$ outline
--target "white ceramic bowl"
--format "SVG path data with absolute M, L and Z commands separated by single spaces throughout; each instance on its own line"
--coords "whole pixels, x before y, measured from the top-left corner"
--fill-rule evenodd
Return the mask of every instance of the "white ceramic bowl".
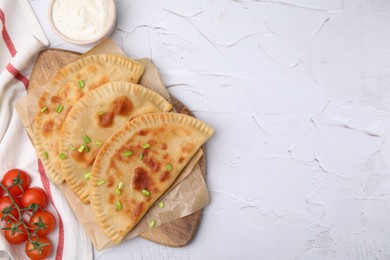
M 59 37 L 68 42 L 79 45 L 86 45 L 95 43 L 101 40 L 110 36 L 115 28 L 117 16 L 115 2 L 114 0 L 107 0 L 108 2 L 108 17 L 104 30 L 100 33 L 90 38 L 81 40 L 76 40 L 71 38 L 67 36 L 56 27 L 53 18 L 53 7 L 56 0 L 52 0 L 50 1 L 49 10 L 49 18 L 50 24 L 52 28 Z M 85 1 L 83 0 L 78 0 L 81 1 Z

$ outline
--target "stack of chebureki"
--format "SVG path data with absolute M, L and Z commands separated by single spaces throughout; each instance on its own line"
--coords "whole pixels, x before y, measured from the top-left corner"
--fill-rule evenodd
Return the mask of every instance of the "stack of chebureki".
M 143 65 L 123 56 L 117 55 L 98 54 L 85 57 L 62 68 L 49 83 L 38 104 L 39 110 L 34 123 L 34 140 L 37 153 L 51 179 L 59 184 L 65 180 L 67 184 L 84 203 L 90 203 L 99 224 L 110 239 L 118 244 L 126 235 L 140 220 L 157 199 L 169 188 L 189 161 L 212 134 L 213 130 L 203 122 L 190 116 L 169 112 L 173 106 L 158 94 L 137 84 L 144 71 Z

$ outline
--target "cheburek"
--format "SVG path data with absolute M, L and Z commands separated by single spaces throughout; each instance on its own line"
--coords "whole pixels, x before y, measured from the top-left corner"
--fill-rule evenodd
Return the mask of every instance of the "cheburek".
M 132 120 L 109 138 L 100 151 L 93 165 L 91 173 L 91 192 L 90 197 L 92 209 L 101 227 L 109 238 L 115 243 L 119 243 L 126 235 L 140 220 L 153 204 L 170 186 L 196 152 L 213 133 L 213 129 L 200 120 L 186 115 L 174 113 L 154 113 L 140 116 Z
M 92 165 L 99 151 L 106 139 L 118 129 L 123 126 L 131 119 L 143 114 L 159 112 L 166 112 L 172 110 L 172 105 L 157 93 L 139 85 L 126 82 L 111 82 L 103 85 L 87 94 L 78 101 L 69 112 L 64 122 L 62 127 L 59 146 L 61 151 L 67 157 L 61 163 L 62 172 L 65 178 L 66 182 L 77 196 L 85 203 L 89 203 L 89 177 Z
M 141 64 L 123 56 L 110 54 L 97 54 L 82 58 L 62 68 L 58 72 L 48 84 L 47 89 L 41 96 L 38 102 L 39 110 L 34 122 L 33 131 L 33 138 L 38 157 L 41 159 L 47 173 L 53 182 L 59 184 L 63 182 L 64 178 L 61 172 L 60 160 L 65 156 L 59 152 L 58 143 L 62 124 L 73 105 L 86 93 L 108 82 L 115 81 L 125 81 L 137 83 L 142 75 L 145 67 Z

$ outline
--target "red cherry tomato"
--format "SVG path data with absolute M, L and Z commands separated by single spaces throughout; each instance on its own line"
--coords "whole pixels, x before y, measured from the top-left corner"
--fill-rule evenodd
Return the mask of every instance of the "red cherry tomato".
M 12 222 L 8 223 L 4 232 L 4 235 L 8 242 L 12 243 L 13 244 L 20 244 L 26 241 L 28 238 L 27 230 L 26 229 L 22 222 L 18 221 L 20 222 Z
M 46 237 L 39 237 L 35 236 L 30 239 L 34 242 L 34 245 L 31 241 L 27 241 L 25 248 L 25 251 L 27 255 L 30 259 L 35 260 L 45 259 L 49 257 L 52 251 L 52 244 L 50 240 Z
M 25 172 L 19 169 L 10 169 L 4 176 L 2 180 L 2 184 L 7 188 L 9 192 L 13 197 L 17 197 L 23 194 L 23 192 L 27 190 L 30 185 L 30 179 L 29 175 Z
M 24 208 L 29 208 L 32 210 L 39 207 L 40 209 L 44 209 L 47 205 L 48 199 L 46 194 L 44 190 L 40 188 L 34 187 L 26 190 L 23 195 L 21 199 L 22 204 Z
M 32 215 L 29 221 L 29 228 L 39 236 L 45 236 L 54 230 L 56 225 L 56 220 L 54 216 L 48 211 L 44 210 L 40 210 L 36 212 L 36 213 Z
M 19 214 L 17 209 L 15 205 L 12 202 L 11 198 L 8 196 L 4 196 L 0 198 L 0 219 L 8 221 L 9 220 L 17 219 L 19 218 Z M 20 202 L 17 198 L 14 198 L 15 203 L 21 208 L 22 206 Z M 10 216 L 13 216 L 13 218 L 12 217 Z

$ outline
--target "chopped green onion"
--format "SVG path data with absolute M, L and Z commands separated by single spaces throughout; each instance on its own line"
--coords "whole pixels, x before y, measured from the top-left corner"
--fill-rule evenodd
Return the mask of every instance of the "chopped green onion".
M 97 183 L 98 186 L 100 186 L 104 184 L 105 184 L 106 181 L 104 180 L 99 180 Z
M 78 83 L 79 84 L 79 88 L 84 88 L 85 87 L 85 83 L 84 80 L 79 80 Z
M 88 178 L 89 180 L 91 176 L 91 172 L 88 172 L 84 174 L 84 178 L 88 180 Z
M 100 111 L 99 113 L 98 111 L 98 115 L 104 115 L 106 113 L 104 111 Z
M 39 111 L 43 113 L 44 112 L 48 109 L 46 105 L 45 107 L 44 107 Z
M 62 112 L 63 108 L 63 106 L 62 105 L 58 105 L 56 109 L 57 114 L 58 113 Z
M 149 196 L 150 194 L 150 192 L 148 190 L 144 189 L 143 191 L 142 189 L 142 194 L 146 196 Z
M 123 154 L 125 157 L 131 156 L 133 154 L 132 151 L 128 150 L 126 151 L 124 151 Z
M 87 144 L 85 147 L 86 152 L 89 152 L 90 150 L 89 146 Z
M 159 202 L 159 207 L 162 208 L 166 207 L 165 206 L 164 202 L 162 201 Z
M 169 163 L 166 167 L 166 168 L 168 171 L 172 171 L 173 169 L 172 165 Z
M 46 160 L 47 158 L 48 160 L 49 156 L 47 151 L 44 151 L 43 154 Z
M 147 149 L 145 148 L 150 148 L 152 146 L 148 143 L 146 144 L 145 145 L 144 143 L 143 148 Z
M 97 146 L 102 146 L 102 142 L 101 141 L 97 141 L 95 142 Z
M 82 153 L 85 148 L 85 146 L 84 145 L 80 145 L 79 149 L 78 147 L 78 152 L 81 153 Z
M 156 223 L 155 219 L 154 221 L 153 219 L 149 225 L 150 229 L 151 228 L 155 227 Z
M 66 156 L 62 151 L 59 155 L 60 159 L 62 160 L 66 159 Z
M 83 138 L 83 139 L 85 143 L 85 144 L 89 144 L 91 140 L 88 135 L 85 135 Z
M 122 210 L 123 206 L 122 208 L 122 205 L 120 201 L 117 201 L 116 204 L 116 209 L 118 210 Z
M 122 182 L 123 181 L 119 182 L 118 186 L 115 190 L 115 191 L 117 195 L 121 195 L 121 192 L 123 188 L 124 183 Z
M 143 160 L 143 153 L 141 153 L 140 156 L 140 160 Z
M 69 148 L 74 151 L 77 149 L 72 145 L 70 145 Z

